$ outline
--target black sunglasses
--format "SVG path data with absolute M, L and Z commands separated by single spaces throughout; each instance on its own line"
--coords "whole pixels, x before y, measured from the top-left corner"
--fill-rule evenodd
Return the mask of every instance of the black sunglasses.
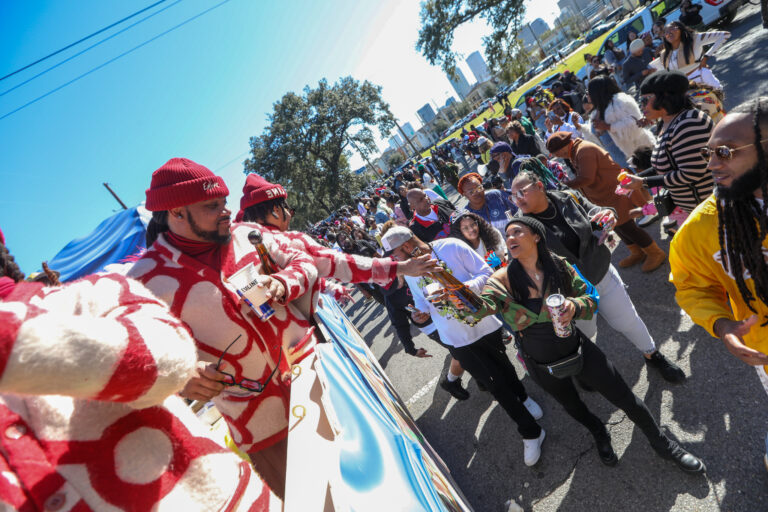
M 238 341 L 242 335 L 238 335 L 238 337 L 230 343 L 222 353 L 216 365 L 216 369 L 227 377 L 221 382 L 226 386 L 236 386 L 249 391 L 258 393 L 262 393 L 274 376 L 278 368 L 282 358 L 282 349 L 280 352 L 277 363 L 267 379 L 263 383 L 257 380 L 243 378 L 239 383 L 235 376 L 219 369 L 224 356 L 234 343 Z

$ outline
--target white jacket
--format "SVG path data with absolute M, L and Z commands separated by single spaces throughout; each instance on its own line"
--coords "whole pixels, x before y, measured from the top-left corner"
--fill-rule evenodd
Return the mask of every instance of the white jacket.
M 638 105 L 632 97 L 624 93 L 616 93 L 606 109 L 604 121 L 611 126 L 609 132 L 617 147 L 624 153 L 627 158 L 631 157 L 635 150 L 644 145 L 653 148 L 656 142 L 655 138 L 649 130 L 637 126 L 637 121 L 643 117 Z M 598 114 L 596 109 L 592 116 L 594 120 Z
M 187 328 L 140 283 L 115 274 L 91 276 L 59 288 L 42 288 L 38 285 L 20 284 L 0 305 L 0 498 L 0 510 L 154 511 L 279 510 L 281 504 L 246 463 L 215 441 L 182 400 L 175 395 L 195 372 L 196 350 Z

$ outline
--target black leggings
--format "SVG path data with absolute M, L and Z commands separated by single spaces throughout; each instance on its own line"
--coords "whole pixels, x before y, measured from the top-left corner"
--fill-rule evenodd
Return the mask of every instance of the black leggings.
M 621 225 L 614 227 L 614 231 L 625 244 L 630 245 L 636 244 L 641 248 L 645 248 L 651 245 L 653 241 L 646 231 L 639 227 L 633 219 Z
M 458 360 L 462 367 L 486 387 L 518 427 L 518 431 L 524 439 L 537 439 L 541 432 L 541 428 L 522 402 L 528 399 L 527 393 L 506 353 L 500 328 L 467 346 L 450 348 L 451 355 Z
M 654 448 L 662 448 L 666 446 L 667 438 L 661 430 L 644 403 L 632 391 L 612 364 L 598 346 L 584 337 L 582 350 L 584 359 L 584 364 L 578 378 L 593 388 L 626 414 L 643 432 Z M 558 379 L 541 370 L 526 358 L 529 374 L 544 390 L 555 398 L 565 409 L 567 413 L 584 426 L 593 434 L 598 435 L 605 432 L 604 423 L 590 411 L 582 400 L 571 378 Z

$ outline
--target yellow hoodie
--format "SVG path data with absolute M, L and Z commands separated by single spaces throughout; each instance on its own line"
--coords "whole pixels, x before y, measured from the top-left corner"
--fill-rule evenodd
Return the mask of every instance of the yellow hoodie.
M 671 268 L 670 281 L 677 287 L 676 299 L 681 308 L 686 311 L 695 323 L 703 327 L 714 337 L 713 326 L 715 321 L 721 318 L 740 321 L 749 318 L 753 313 L 742 298 L 734 278 L 726 272 L 721 262 L 716 201 L 713 194 L 695 209 L 673 239 L 669 257 Z M 752 306 L 756 309 L 759 321 L 743 338 L 746 346 L 764 353 L 768 353 L 768 326 L 759 326 L 768 315 L 768 306 L 759 300 L 752 301 Z M 745 274 L 745 284 L 754 293 L 754 281 Z M 763 246 L 768 251 L 768 242 L 764 239 Z M 768 366 L 763 368 L 768 374 Z

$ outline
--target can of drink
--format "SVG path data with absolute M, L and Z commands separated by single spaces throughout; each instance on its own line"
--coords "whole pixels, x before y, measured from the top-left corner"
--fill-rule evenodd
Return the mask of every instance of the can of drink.
M 545 303 L 549 310 L 552 320 L 554 329 L 557 336 L 563 338 L 571 337 L 573 331 L 570 323 L 563 325 L 561 318 L 564 312 L 566 298 L 561 294 L 552 294 L 546 298 Z

